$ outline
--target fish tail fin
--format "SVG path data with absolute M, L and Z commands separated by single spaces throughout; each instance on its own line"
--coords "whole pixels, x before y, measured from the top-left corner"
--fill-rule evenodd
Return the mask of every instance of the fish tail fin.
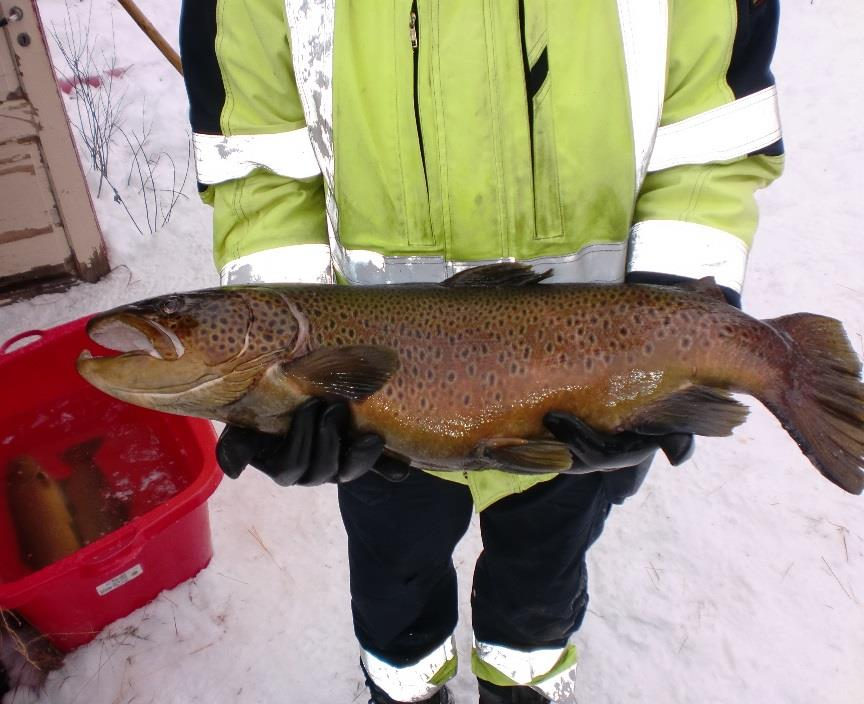
M 804 313 L 763 321 L 779 332 L 791 347 L 790 357 L 792 368 L 785 384 L 781 384 L 777 390 L 760 395 L 760 399 L 779 420 L 817 469 L 828 479 L 850 493 L 861 494 L 864 489 L 864 386 L 861 379 L 862 364 L 852 347 L 840 322 L 832 318 Z

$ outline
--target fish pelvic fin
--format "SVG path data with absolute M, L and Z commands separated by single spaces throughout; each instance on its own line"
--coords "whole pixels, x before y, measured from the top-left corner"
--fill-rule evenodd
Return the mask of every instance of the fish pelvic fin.
M 776 417 L 817 469 L 829 480 L 851 494 L 861 494 L 864 488 L 864 384 L 861 380 L 862 365 L 851 345 L 840 322 L 832 318 L 805 313 L 800 313 L 764 321 L 780 333 L 791 346 L 790 361 L 792 368 L 788 375 L 788 383 L 780 385 L 778 389 L 765 391 L 758 397 Z
M 521 473 L 534 473 L 565 472 L 573 466 L 573 459 L 569 448 L 566 444 L 553 440 L 529 440 L 514 438 L 496 438 L 485 442 L 478 447 L 476 453 L 480 457 L 488 460 L 499 470 Z
M 352 400 L 363 400 L 381 389 L 399 368 L 398 354 L 392 348 L 377 346 L 358 345 L 320 348 L 301 357 L 281 365 L 281 372 L 286 376 L 296 378 L 309 395 L 336 395 Z
M 721 437 L 731 435 L 734 428 L 744 422 L 749 411 L 745 405 L 734 399 L 728 391 L 721 389 L 699 385 L 692 385 L 663 397 L 642 408 L 624 423 L 625 429 L 648 435 L 663 435 L 671 433 L 687 433 L 712 437 Z

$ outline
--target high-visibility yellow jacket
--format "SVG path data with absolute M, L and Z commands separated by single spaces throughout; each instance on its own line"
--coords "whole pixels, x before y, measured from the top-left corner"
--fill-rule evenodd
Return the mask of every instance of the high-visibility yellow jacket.
M 186 0 L 182 13 L 181 42 L 198 173 L 204 199 L 214 207 L 214 253 L 223 281 L 339 281 L 356 284 L 439 280 L 474 263 L 515 259 L 555 269 L 554 281 L 622 281 L 629 272 L 653 272 L 695 278 L 711 275 L 722 285 L 739 292 L 758 217 L 754 192 L 778 177 L 783 165 L 775 86 L 769 67 L 777 30 L 777 0 L 496 0 L 356 2 L 341 0 Z M 486 472 L 470 477 L 478 508 L 544 479 Z

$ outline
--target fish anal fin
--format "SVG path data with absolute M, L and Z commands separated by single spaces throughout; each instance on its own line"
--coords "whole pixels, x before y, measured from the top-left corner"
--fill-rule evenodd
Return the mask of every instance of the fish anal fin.
M 498 468 L 507 471 L 530 473 L 565 472 L 572 467 L 573 461 L 569 447 L 563 443 L 552 440 L 527 440 L 515 438 L 497 438 L 484 442 L 478 449 L 477 453 L 481 458 L 488 459 Z
M 309 395 L 331 394 L 354 400 L 362 400 L 370 396 L 383 387 L 399 367 L 399 356 L 391 347 L 356 345 L 350 346 L 320 348 L 297 359 L 281 364 L 280 369 L 284 375 L 297 379 Z
M 514 287 L 538 284 L 553 275 L 551 269 L 538 273 L 530 265 L 512 262 L 503 262 L 491 264 L 476 266 L 457 273 L 442 282 L 442 286 L 453 287 Z
M 745 405 L 734 399 L 728 391 L 707 386 L 693 385 L 665 396 L 642 408 L 623 423 L 623 429 L 630 430 L 645 434 L 659 435 L 671 433 L 688 433 L 711 437 L 721 437 L 731 435 L 734 428 L 744 422 L 749 411 Z

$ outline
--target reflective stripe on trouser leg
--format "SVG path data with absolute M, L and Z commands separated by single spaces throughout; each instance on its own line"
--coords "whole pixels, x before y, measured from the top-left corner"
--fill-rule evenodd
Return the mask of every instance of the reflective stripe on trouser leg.
M 444 643 L 416 663 L 401 667 L 392 665 L 367 651 L 362 652 L 361 659 L 366 672 L 373 682 L 393 699 L 402 702 L 418 702 L 429 698 L 449 679 L 455 675 L 457 658 L 454 638 L 452 634 Z
M 577 671 L 577 653 L 575 647 L 571 645 L 561 648 L 538 649 L 530 651 L 522 651 L 495 644 L 480 642 L 475 637 L 472 664 L 472 668 L 477 676 L 500 685 L 517 685 L 528 686 L 543 694 L 557 704 L 576 704 L 575 686 Z

